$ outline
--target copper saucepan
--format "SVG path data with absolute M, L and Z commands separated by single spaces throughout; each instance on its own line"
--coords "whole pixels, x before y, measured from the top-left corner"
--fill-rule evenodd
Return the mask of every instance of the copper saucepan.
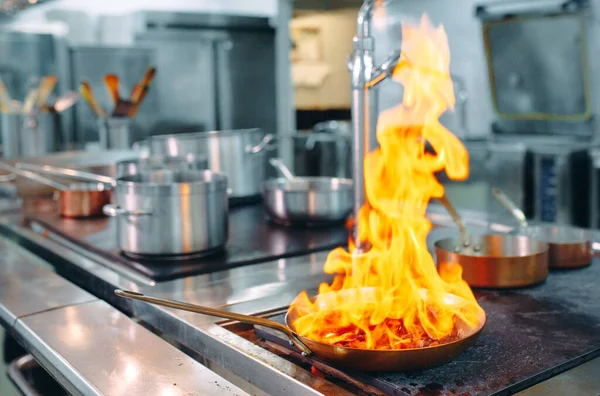
M 516 218 L 520 225 L 520 229 L 517 230 L 518 234 L 527 236 L 540 241 L 548 243 L 549 247 L 549 264 L 550 268 L 579 268 L 587 266 L 591 263 L 593 255 L 593 236 L 591 231 L 581 228 L 569 226 L 560 226 L 552 224 L 545 224 L 533 226 L 529 225 L 523 212 L 515 203 L 499 188 L 495 188 L 491 191 L 502 206 L 503 206 Z
M 80 218 L 98 216 L 103 216 L 102 210 L 104 206 L 111 203 L 111 188 L 101 183 L 75 183 L 68 185 L 61 184 L 32 172 L 25 170 L 16 168 L 4 163 L 0 162 L 0 168 L 16 175 L 24 177 L 48 186 L 57 190 L 59 194 L 59 211 L 62 216 L 70 218 Z
M 462 277 L 471 287 L 490 288 L 505 288 L 530 286 L 545 281 L 549 271 L 548 250 L 548 244 L 523 235 L 492 234 L 480 235 L 469 235 L 459 215 L 447 198 L 443 197 L 439 199 L 457 224 L 460 230 L 460 236 L 435 242 L 435 249 L 439 273 L 450 271 L 452 266 L 460 264 L 462 268 Z
M 284 333 L 296 347 L 307 357 L 314 356 L 333 365 L 360 371 L 405 371 L 422 369 L 439 365 L 453 359 L 470 346 L 477 338 L 484 326 L 486 321 L 485 313 L 481 308 L 479 325 L 472 329 L 466 329 L 464 338 L 449 343 L 421 348 L 396 350 L 375 350 L 344 347 L 331 345 L 312 340 L 297 334 L 292 325 L 299 314 L 292 307 L 286 315 L 285 324 L 262 318 L 223 311 L 182 302 L 152 297 L 131 291 L 115 290 L 115 294 L 121 297 L 139 300 L 153 304 L 242 322 L 254 325 L 264 326 Z M 469 302 L 453 294 L 447 294 L 447 300 L 458 306 Z

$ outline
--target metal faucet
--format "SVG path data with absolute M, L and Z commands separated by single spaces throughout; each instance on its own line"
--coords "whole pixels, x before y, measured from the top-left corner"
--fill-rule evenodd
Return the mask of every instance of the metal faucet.
M 374 64 L 374 56 L 375 42 L 371 34 L 373 12 L 376 6 L 381 5 L 382 0 L 365 0 L 359 11 L 357 19 L 357 34 L 353 40 L 353 52 L 348 61 L 348 67 L 351 73 L 351 80 L 352 96 L 351 109 L 353 140 L 353 170 L 354 190 L 353 205 L 355 220 L 352 232 L 356 250 L 361 251 L 368 249 L 359 239 L 358 230 L 358 212 L 366 200 L 364 178 L 364 164 L 365 154 L 371 150 L 371 141 L 375 141 L 371 135 L 376 133 L 378 113 L 377 94 L 377 85 L 389 77 L 400 59 L 400 52 L 393 52 L 378 68 Z

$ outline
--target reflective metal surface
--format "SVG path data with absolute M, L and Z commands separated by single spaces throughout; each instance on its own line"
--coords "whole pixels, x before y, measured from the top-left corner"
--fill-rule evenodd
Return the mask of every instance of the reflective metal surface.
M 498 234 L 490 234 L 481 236 L 469 236 L 470 246 L 466 247 L 462 238 L 455 238 L 442 240 L 435 243 L 438 268 L 441 273 L 445 271 L 451 272 L 456 262 L 461 265 L 463 278 L 471 287 L 494 288 L 506 288 L 521 287 L 539 283 L 546 279 L 549 267 L 548 254 L 548 245 L 525 236 L 513 236 Z
M 128 117 L 122 117 L 124 118 L 97 119 L 100 147 L 105 150 L 126 150 L 132 148 L 134 141 L 133 131 L 131 126 L 132 124 L 132 119 Z
M 0 30 L 0 76 L 5 83 L 12 98 L 21 101 L 25 98 L 27 93 L 40 77 L 53 74 L 57 76 L 57 85 L 53 94 L 60 96 L 69 91 L 71 82 L 70 67 L 68 56 L 68 46 L 64 34 L 55 28 L 39 25 L 33 32 L 27 27 L 13 26 Z M 67 111 L 61 115 L 61 130 L 57 132 L 55 142 L 58 148 L 70 143 L 69 131 L 73 129 L 71 112 Z
M 41 165 L 47 165 L 72 169 L 94 173 L 99 175 L 116 177 L 116 163 L 137 158 L 137 153 L 131 150 L 109 150 L 107 151 L 73 151 L 63 152 L 45 156 L 20 158 L 6 161 L 9 165 L 14 165 L 18 162 Z M 23 178 L 18 177 L 15 182 L 17 193 L 21 196 L 35 196 L 48 195 L 52 194 L 53 190 L 37 183 Z M 56 177 L 55 180 L 65 184 L 71 183 L 73 179 Z
M 24 373 L 38 365 L 34 358 L 30 355 L 26 355 L 17 359 L 9 364 L 7 371 L 8 376 L 20 392 L 25 396 L 42 396 L 27 380 Z
M 72 304 L 79 304 L 96 300 L 98 299 L 55 274 L 51 269 L 49 264 L 17 245 L 4 239 L 0 239 L 0 248 L 2 254 L 0 260 L 0 323 L 11 326 L 17 318 Z
M 117 395 L 121 394 L 136 395 L 246 395 L 244 391 L 225 380 L 102 301 L 96 301 L 91 303 L 66 307 L 26 317 L 17 322 L 14 329 L 17 338 L 48 371 L 70 392 L 77 395 Z
M 53 262 L 64 274 L 76 279 L 77 284 L 102 296 L 107 302 L 132 315 L 158 331 L 167 332 L 173 339 L 206 358 L 209 366 L 218 366 L 222 372 L 228 372 L 250 382 L 255 386 L 269 394 L 307 395 L 332 394 L 346 395 L 350 393 L 325 379 L 311 373 L 221 326 L 219 320 L 191 313 L 182 312 L 118 298 L 113 293 L 115 288 L 127 289 L 238 313 L 254 315 L 273 311 L 287 306 L 303 288 L 312 294 L 319 283 L 331 279 L 321 270 L 327 253 L 274 261 L 209 274 L 155 284 L 142 282 L 120 272 L 118 267 L 108 268 L 110 264 L 88 259 L 77 252 L 18 226 L 19 216 L 5 215 L 2 221 L 3 232 L 11 231 L 11 235 L 25 244 L 32 240 L 38 254 L 67 259 L 67 262 L 57 259 Z M 470 211 L 461 211 L 467 227 L 490 228 L 499 231 L 506 232 L 511 229 L 489 215 Z M 451 220 L 439 206 L 431 205 L 428 215 L 434 224 L 451 225 Z M 107 316 L 100 309 L 91 319 L 104 321 Z M 100 367 L 100 362 L 76 361 L 84 366 L 96 364 L 96 368 Z M 78 359 L 70 347 L 65 349 L 74 359 Z M 38 322 L 40 332 L 49 326 Z M 141 367 L 151 367 L 151 363 L 140 362 Z M 104 303 L 86 304 L 86 307 L 100 306 Z M 104 372 L 104 378 L 110 381 L 111 377 Z M 152 349 L 160 344 L 152 341 Z M 97 356 L 103 355 L 94 349 Z
M 107 111 L 112 108 L 113 104 L 106 90 L 103 79 L 104 75 L 108 72 L 118 74 L 120 85 L 124 88 L 122 94 L 129 96 L 129 92 L 144 74 L 148 67 L 155 63 L 155 55 L 153 50 L 149 48 L 131 47 L 71 46 L 70 51 L 70 59 L 72 67 L 72 75 L 70 80 L 78 84 L 83 80 L 88 80 L 99 104 Z M 149 131 L 156 122 L 160 113 L 164 109 L 157 93 L 161 90 L 151 87 L 134 120 L 129 126 L 127 139 L 133 141 L 144 139 Z M 75 105 L 75 115 L 76 127 L 73 133 L 77 136 L 73 137 L 80 146 L 88 142 L 102 141 L 97 118 L 85 101 L 81 101 Z
M 205 170 L 174 172 L 170 170 L 155 170 L 122 177 L 117 180 L 116 193 L 117 207 L 105 210 L 105 214 L 117 217 L 117 235 L 119 247 L 125 252 L 138 255 L 168 255 L 187 254 L 212 250 L 224 246 L 228 236 L 228 206 L 227 179 L 225 175 Z
M 29 115 L 18 113 L 0 113 L 0 130 L 2 133 L 2 156 L 5 158 L 11 158 L 33 156 L 38 156 L 58 151 L 60 135 L 60 120 L 61 114 L 57 114 L 49 112 L 43 112 L 35 115 Z
M 123 161 L 116 163 L 116 177 L 138 174 L 140 172 L 159 169 L 184 170 L 201 170 L 208 169 L 208 159 L 204 156 L 191 155 L 183 157 L 154 156 L 132 160 Z
M 539 241 L 548 243 L 549 247 L 549 262 L 550 268 L 577 268 L 589 265 L 592 261 L 593 253 L 592 247 L 593 235 L 591 231 L 581 228 L 565 226 L 558 226 L 551 224 L 546 224 L 530 227 L 523 212 L 499 189 L 494 189 L 493 193 L 501 204 L 516 218 L 521 228 L 516 231 L 520 234 L 525 235 Z
M 289 113 L 293 106 L 286 107 L 276 100 L 275 89 L 276 73 L 280 71 L 275 67 L 275 26 L 280 24 L 264 17 L 252 17 L 207 13 L 144 12 L 143 17 L 144 23 L 141 32 L 136 35 L 136 43 L 154 50 L 157 69 L 156 86 L 161 95 L 161 123 L 154 128 L 153 134 L 166 134 L 219 129 L 260 128 L 268 133 L 276 133 L 276 122 L 281 113 Z M 282 48 L 286 54 L 289 41 Z M 280 25 L 287 26 L 287 20 Z
M 231 198 L 237 198 L 254 196 L 260 194 L 260 186 L 265 179 L 266 163 L 266 152 L 274 136 L 269 134 L 265 135 L 260 129 L 249 129 L 245 130 L 230 130 L 171 135 L 159 135 L 151 137 L 148 141 L 151 155 L 174 156 L 184 156 L 189 154 L 206 156 L 209 161 L 209 167 L 212 171 L 225 173 L 228 178 L 229 188 L 232 189 Z
M 364 159 L 366 154 L 377 145 L 376 136 L 376 130 L 378 114 L 378 105 L 377 84 L 389 77 L 400 57 L 400 53 L 392 53 L 379 67 L 374 64 L 375 41 L 371 31 L 375 9 L 381 6 L 381 2 L 373 1 L 365 1 L 358 12 L 357 23 L 357 33 L 353 40 L 353 52 L 348 61 L 348 67 L 351 73 L 352 101 L 351 105 L 353 144 L 353 180 L 355 184 L 353 202 L 353 211 L 357 216 L 365 200 L 364 181 Z M 360 251 L 363 242 L 358 238 L 358 221 L 354 225 L 353 235 L 356 246 Z
M 263 204 L 269 216 L 278 221 L 293 223 L 298 222 L 313 223 L 337 221 L 342 221 L 352 212 L 352 189 L 353 185 L 351 179 L 346 179 L 323 177 L 297 177 L 290 180 L 284 178 L 272 179 L 265 182 L 263 186 Z

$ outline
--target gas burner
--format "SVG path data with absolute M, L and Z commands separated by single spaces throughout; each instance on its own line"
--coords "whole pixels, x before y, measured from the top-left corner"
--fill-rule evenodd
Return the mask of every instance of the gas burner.
M 150 261 L 155 262 L 164 262 L 166 263 L 174 261 L 180 262 L 183 261 L 194 260 L 213 256 L 224 252 L 224 247 L 219 247 L 217 248 L 201 252 L 186 254 L 165 254 L 143 255 L 127 252 L 121 252 L 121 255 L 125 258 L 140 262 L 146 262 Z

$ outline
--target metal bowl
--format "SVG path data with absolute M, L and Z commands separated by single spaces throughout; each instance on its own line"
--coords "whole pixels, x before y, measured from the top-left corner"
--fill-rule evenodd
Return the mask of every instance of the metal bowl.
M 263 184 L 263 204 L 268 215 L 275 220 L 287 223 L 305 222 L 310 223 L 335 222 L 345 220 L 352 210 L 353 202 L 353 184 L 350 179 L 321 177 L 297 177 L 292 180 L 284 178 L 270 179 Z

